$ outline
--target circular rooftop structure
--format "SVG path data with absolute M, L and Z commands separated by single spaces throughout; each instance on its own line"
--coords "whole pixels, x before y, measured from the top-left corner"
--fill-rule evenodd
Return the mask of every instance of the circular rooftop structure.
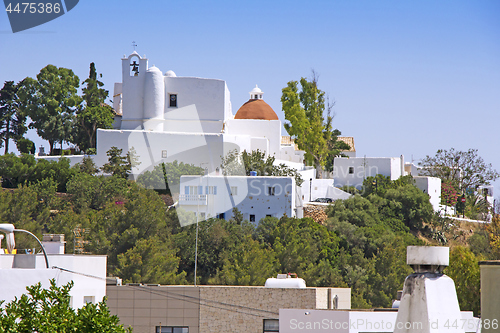
M 240 107 L 235 116 L 234 119 L 248 119 L 269 120 L 279 120 L 278 117 L 274 111 L 264 100 L 260 99 L 251 99 Z
M 176 77 L 176 75 L 174 71 L 170 70 L 166 72 L 165 75 L 167 77 Z

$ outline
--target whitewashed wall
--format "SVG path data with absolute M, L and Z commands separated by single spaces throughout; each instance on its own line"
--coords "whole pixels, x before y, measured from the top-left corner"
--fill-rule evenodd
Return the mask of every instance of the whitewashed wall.
M 8 302 L 21 295 L 26 293 L 26 287 L 41 282 L 44 289 L 50 286 L 49 280 L 55 278 L 58 286 L 66 285 L 69 281 L 74 281 L 74 285 L 70 293 L 72 297 L 72 307 L 79 308 L 84 306 L 84 296 L 93 296 L 95 301 L 99 303 L 105 295 L 106 289 L 105 277 L 106 279 L 106 256 L 99 256 L 87 255 L 83 256 L 71 255 L 48 255 L 48 258 L 50 267 L 56 266 L 62 268 L 82 274 L 77 274 L 54 268 L 46 269 L 44 255 L 16 255 L 2 254 L 0 257 L 0 279 L 2 282 L 0 285 L 0 299 L 4 300 Z M 32 268 L 12 268 L 15 256 L 24 260 Z
M 436 212 L 440 212 L 441 188 L 441 179 L 435 177 L 418 176 L 414 177 L 415 182 L 415 186 L 429 195 L 430 203 L 432 204 L 433 208 Z
M 281 122 L 278 120 L 266 120 L 244 119 L 233 119 L 227 121 L 226 133 L 236 135 L 248 135 L 255 138 L 265 138 L 268 140 L 269 152 L 268 150 L 269 155 L 279 158 L 281 145 Z
M 165 120 L 165 131 L 176 132 L 220 133 L 222 131 L 226 110 L 230 107 L 225 100 L 227 87 L 225 81 L 216 79 L 209 79 L 189 77 L 165 77 L 165 112 L 164 116 Z M 170 107 L 168 100 L 170 94 L 177 94 L 177 107 Z
M 345 185 L 352 186 L 359 188 L 361 187 L 365 178 L 371 176 L 375 176 L 379 174 L 390 177 L 391 180 L 397 180 L 402 174 L 402 159 L 399 157 L 384 157 L 380 158 L 372 157 L 357 157 L 353 158 L 336 158 L 334 161 L 334 170 L 332 173 L 332 178 L 334 179 L 336 187 L 341 187 Z M 349 173 L 349 169 L 350 167 L 354 168 L 353 173 Z
M 203 177 L 189 176 L 181 176 L 181 195 L 179 199 L 179 207 L 186 211 L 203 213 L 206 218 L 210 217 L 214 217 L 224 212 L 226 220 L 232 218 L 232 211 L 233 207 L 237 207 L 243 214 L 244 218 L 250 220 L 250 215 L 255 215 L 255 222 L 269 215 L 275 217 L 281 217 L 284 213 L 288 216 L 295 216 L 295 180 L 291 177 L 269 177 L 257 176 L 253 177 L 239 176 L 207 176 Z M 201 187 L 201 193 L 194 193 L 194 195 L 186 196 L 186 187 Z M 216 187 L 216 193 L 211 193 L 207 194 L 207 187 Z M 274 187 L 274 195 L 269 194 L 268 187 Z M 237 187 L 237 193 L 231 193 L 232 188 Z M 200 200 L 198 194 L 202 196 Z

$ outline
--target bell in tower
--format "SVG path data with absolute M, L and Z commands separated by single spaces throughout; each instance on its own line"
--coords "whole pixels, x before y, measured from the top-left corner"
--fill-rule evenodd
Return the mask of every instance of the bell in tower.
M 143 107 L 145 79 L 148 68 L 148 61 L 146 57 L 142 57 L 134 50 L 128 57 L 124 56 L 122 60 L 122 118 L 121 129 L 142 129 L 144 112 Z

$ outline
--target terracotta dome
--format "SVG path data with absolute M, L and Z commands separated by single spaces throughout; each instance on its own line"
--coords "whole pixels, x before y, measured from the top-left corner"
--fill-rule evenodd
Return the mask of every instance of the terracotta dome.
M 278 117 L 274 111 L 264 100 L 260 99 L 251 99 L 242 105 L 235 115 L 234 119 L 251 119 L 272 120 L 278 120 Z

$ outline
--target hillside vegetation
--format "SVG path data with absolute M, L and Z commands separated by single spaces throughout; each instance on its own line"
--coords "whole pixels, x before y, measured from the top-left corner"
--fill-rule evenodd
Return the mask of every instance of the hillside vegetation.
M 479 259 L 500 259 L 500 222 L 497 215 L 490 225 L 465 229 L 435 215 L 426 195 L 413 185 L 411 177 L 404 177 L 396 181 L 379 181 L 377 187 L 343 201 L 339 200 L 329 206 L 326 212 L 328 217 L 322 225 L 309 218 L 297 219 L 284 216 L 279 219 L 268 217 L 254 225 L 242 219 L 242 214 L 235 210 L 235 217 L 229 220 L 210 219 L 199 224 L 198 284 L 264 285 L 266 279 L 280 273 L 292 272 L 305 279 L 308 286 L 352 287 L 352 308 L 390 307 L 397 291 L 402 289 L 405 277 L 413 271 L 406 264 L 406 247 L 410 245 L 439 244 L 451 243 L 451 265 L 446 272 L 455 280 L 462 310 L 471 310 L 479 314 Z M 195 239 L 195 226 L 180 228 L 176 210 L 169 210 L 158 193 L 119 176 L 95 176 L 95 169 L 80 165 L 70 168 L 68 161 L 63 158 L 58 162 L 35 161 L 32 157 L 5 155 L 0 157 L 0 172 L 3 176 L 3 186 L 12 188 L 0 190 L 0 221 L 31 231 L 40 237 L 42 233 L 63 233 L 66 237 L 68 252 L 108 255 L 108 275 L 121 277 L 126 282 L 170 284 L 192 284 L 194 275 Z M 15 236 L 18 249 L 35 247 L 34 241 L 20 234 Z

